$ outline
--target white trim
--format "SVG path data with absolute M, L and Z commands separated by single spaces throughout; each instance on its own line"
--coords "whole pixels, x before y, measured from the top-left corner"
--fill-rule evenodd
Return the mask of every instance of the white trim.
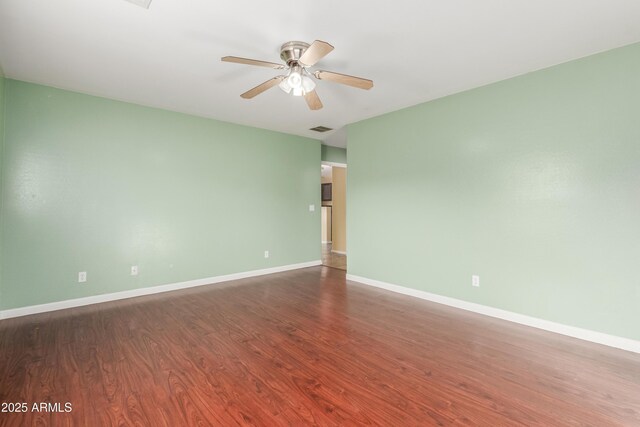
M 630 339 L 553 322 L 475 303 L 430 293 L 359 276 L 347 274 L 346 279 L 352 281 L 419 298 L 457 308 L 509 321 L 572 337 L 633 352 L 640 353 L 640 341 Z
M 321 161 L 322 166 L 323 165 L 326 165 L 334 167 L 339 167 L 346 168 L 348 167 L 346 163 L 342 163 L 325 161 Z
M 346 251 L 331 250 L 331 252 L 342 255 L 347 255 Z
M 320 243 L 325 244 L 332 243 L 332 241 L 323 241 Z
M 36 305 L 17 308 L 0 311 L 0 319 L 4 319 L 70 308 L 129 298 L 200 286 L 236 280 L 315 266 L 321 265 L 321 260 L 314 261 L 256 270 L 187 281 L 157 286 L 147 287 L 112 293 L 85 297 L 68 300 Z

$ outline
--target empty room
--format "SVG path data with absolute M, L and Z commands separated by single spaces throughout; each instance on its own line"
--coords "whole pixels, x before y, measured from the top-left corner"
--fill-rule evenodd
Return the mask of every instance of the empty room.
M 154 0 L 0 0 L 0 426 L 486 426 L 640 426 L 640 2 L 633 0 L 415 0 L 354 2 Z

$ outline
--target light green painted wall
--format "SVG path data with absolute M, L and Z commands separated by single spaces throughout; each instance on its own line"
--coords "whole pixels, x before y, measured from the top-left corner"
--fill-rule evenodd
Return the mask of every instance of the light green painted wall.
M 309 204 L 320 205 L 320 145 L 318 141 L 94 97 L 8 79 L 6 83 L 6 129 L 4 173 L 2 184 L 4 190 L 2 304 L 4 309 L 316 260 L 320 259 L 320 210 L 309 212 Z M 88 272 L 87 284 L 76 283 L 79 270 Z M 140 276 L 130 277 L 130 265 L 139 265 Z M 269 250 L 272 257 L 264 259 L 264 251 Z
M 347 150 L 343 148 L 336 147 L 323 145 L 321 147 L 321 157 L 322 161 L 347 164 Z
M 2 247 L 1 243 L 2 241 L 2 227 L 3 219 L 2 196 L 2 183 L 4 180 L 3 171 L 4 155 L 3 157 L 4 139 L 4 116 L 5 82 L 6 80 L 2 69 L 0 66 L 0 303 L 2 300 L 2 268 L 3 264 Z
M 348 221 L 349 273 L 605 333 L 640 340 L 640 62 L 640 43 L 353 124 L 348 127 L 349 160 Z M 471 274 L 480 274 L 481 287 L 471 288 Z

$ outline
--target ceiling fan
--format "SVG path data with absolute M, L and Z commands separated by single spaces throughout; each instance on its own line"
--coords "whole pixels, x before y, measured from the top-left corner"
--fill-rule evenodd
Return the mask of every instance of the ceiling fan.
M 281 70 L 286 70 L 286 74 L 277 76 L 264 82 L 240 95 L 243 99 L 250 99 L 277 85 L 285 92 L 294 96 L 303 96 L 311 110 L 320 110 L 323 106 L 315 90 L 316 84 L 312 76 L 319 80 L 325 80 L 367 90 L 373 87 L 373 81 L 366 79 L 328 71 L 317 70 L 312 73 L 308 70 L 335 48 L 331 45 L 323 41 L 317 40 L 310 44 L 298 41 L 292 41 L 282 44 L 280 51 L 280 57 L 286 64 L 282 64 L 232 56 L 221 57 L 221 61 L 266 67 Z

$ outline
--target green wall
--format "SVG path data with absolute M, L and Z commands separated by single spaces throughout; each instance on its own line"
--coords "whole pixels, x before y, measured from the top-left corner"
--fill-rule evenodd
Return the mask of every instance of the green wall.
M 320 205 L 320 145 L 318 141 L 84 95 L 13 80 L 6 80 L 6 132 L 2 183 L 4 198 L 2 230 L 2 309 L 11 308 L 310 261 L 320 260 L 320 232 L 319 209 L 309 213 L 309 204 Z M 79 271 L 88 271 L 88 283 L 76 283 Z M 139 265 L 139 277 L 129 276 L 131 265 Z M 264 250 L 270 250 L 270 259 L 264 259 Z
M 336 147 L 323 145 L 321 147 L 321 160 L 327 162 L 340 163 L 347 164 L 347 150 L 343 148 Z
M 0 66 L 0 307 L 1 309 L 2 293 L 2 267 L 3 263 L 2 248 L 1 241 L 2 243 L 2 234 L 3 212 L 2 206 L 3 202 L 2 197 L 3 168 L 4 158 L 3 154 L 4 142 L 4 118 L 5 84 L 6 80 L 2 69 Z
M 640 340 L 640 48 L 639 43 L 360 122 L 348 127 L 349 162 L 348 219 L 349 273 L 570 325 Z M 481 286 L 473 289 L 470 276 L 480 275 Z

